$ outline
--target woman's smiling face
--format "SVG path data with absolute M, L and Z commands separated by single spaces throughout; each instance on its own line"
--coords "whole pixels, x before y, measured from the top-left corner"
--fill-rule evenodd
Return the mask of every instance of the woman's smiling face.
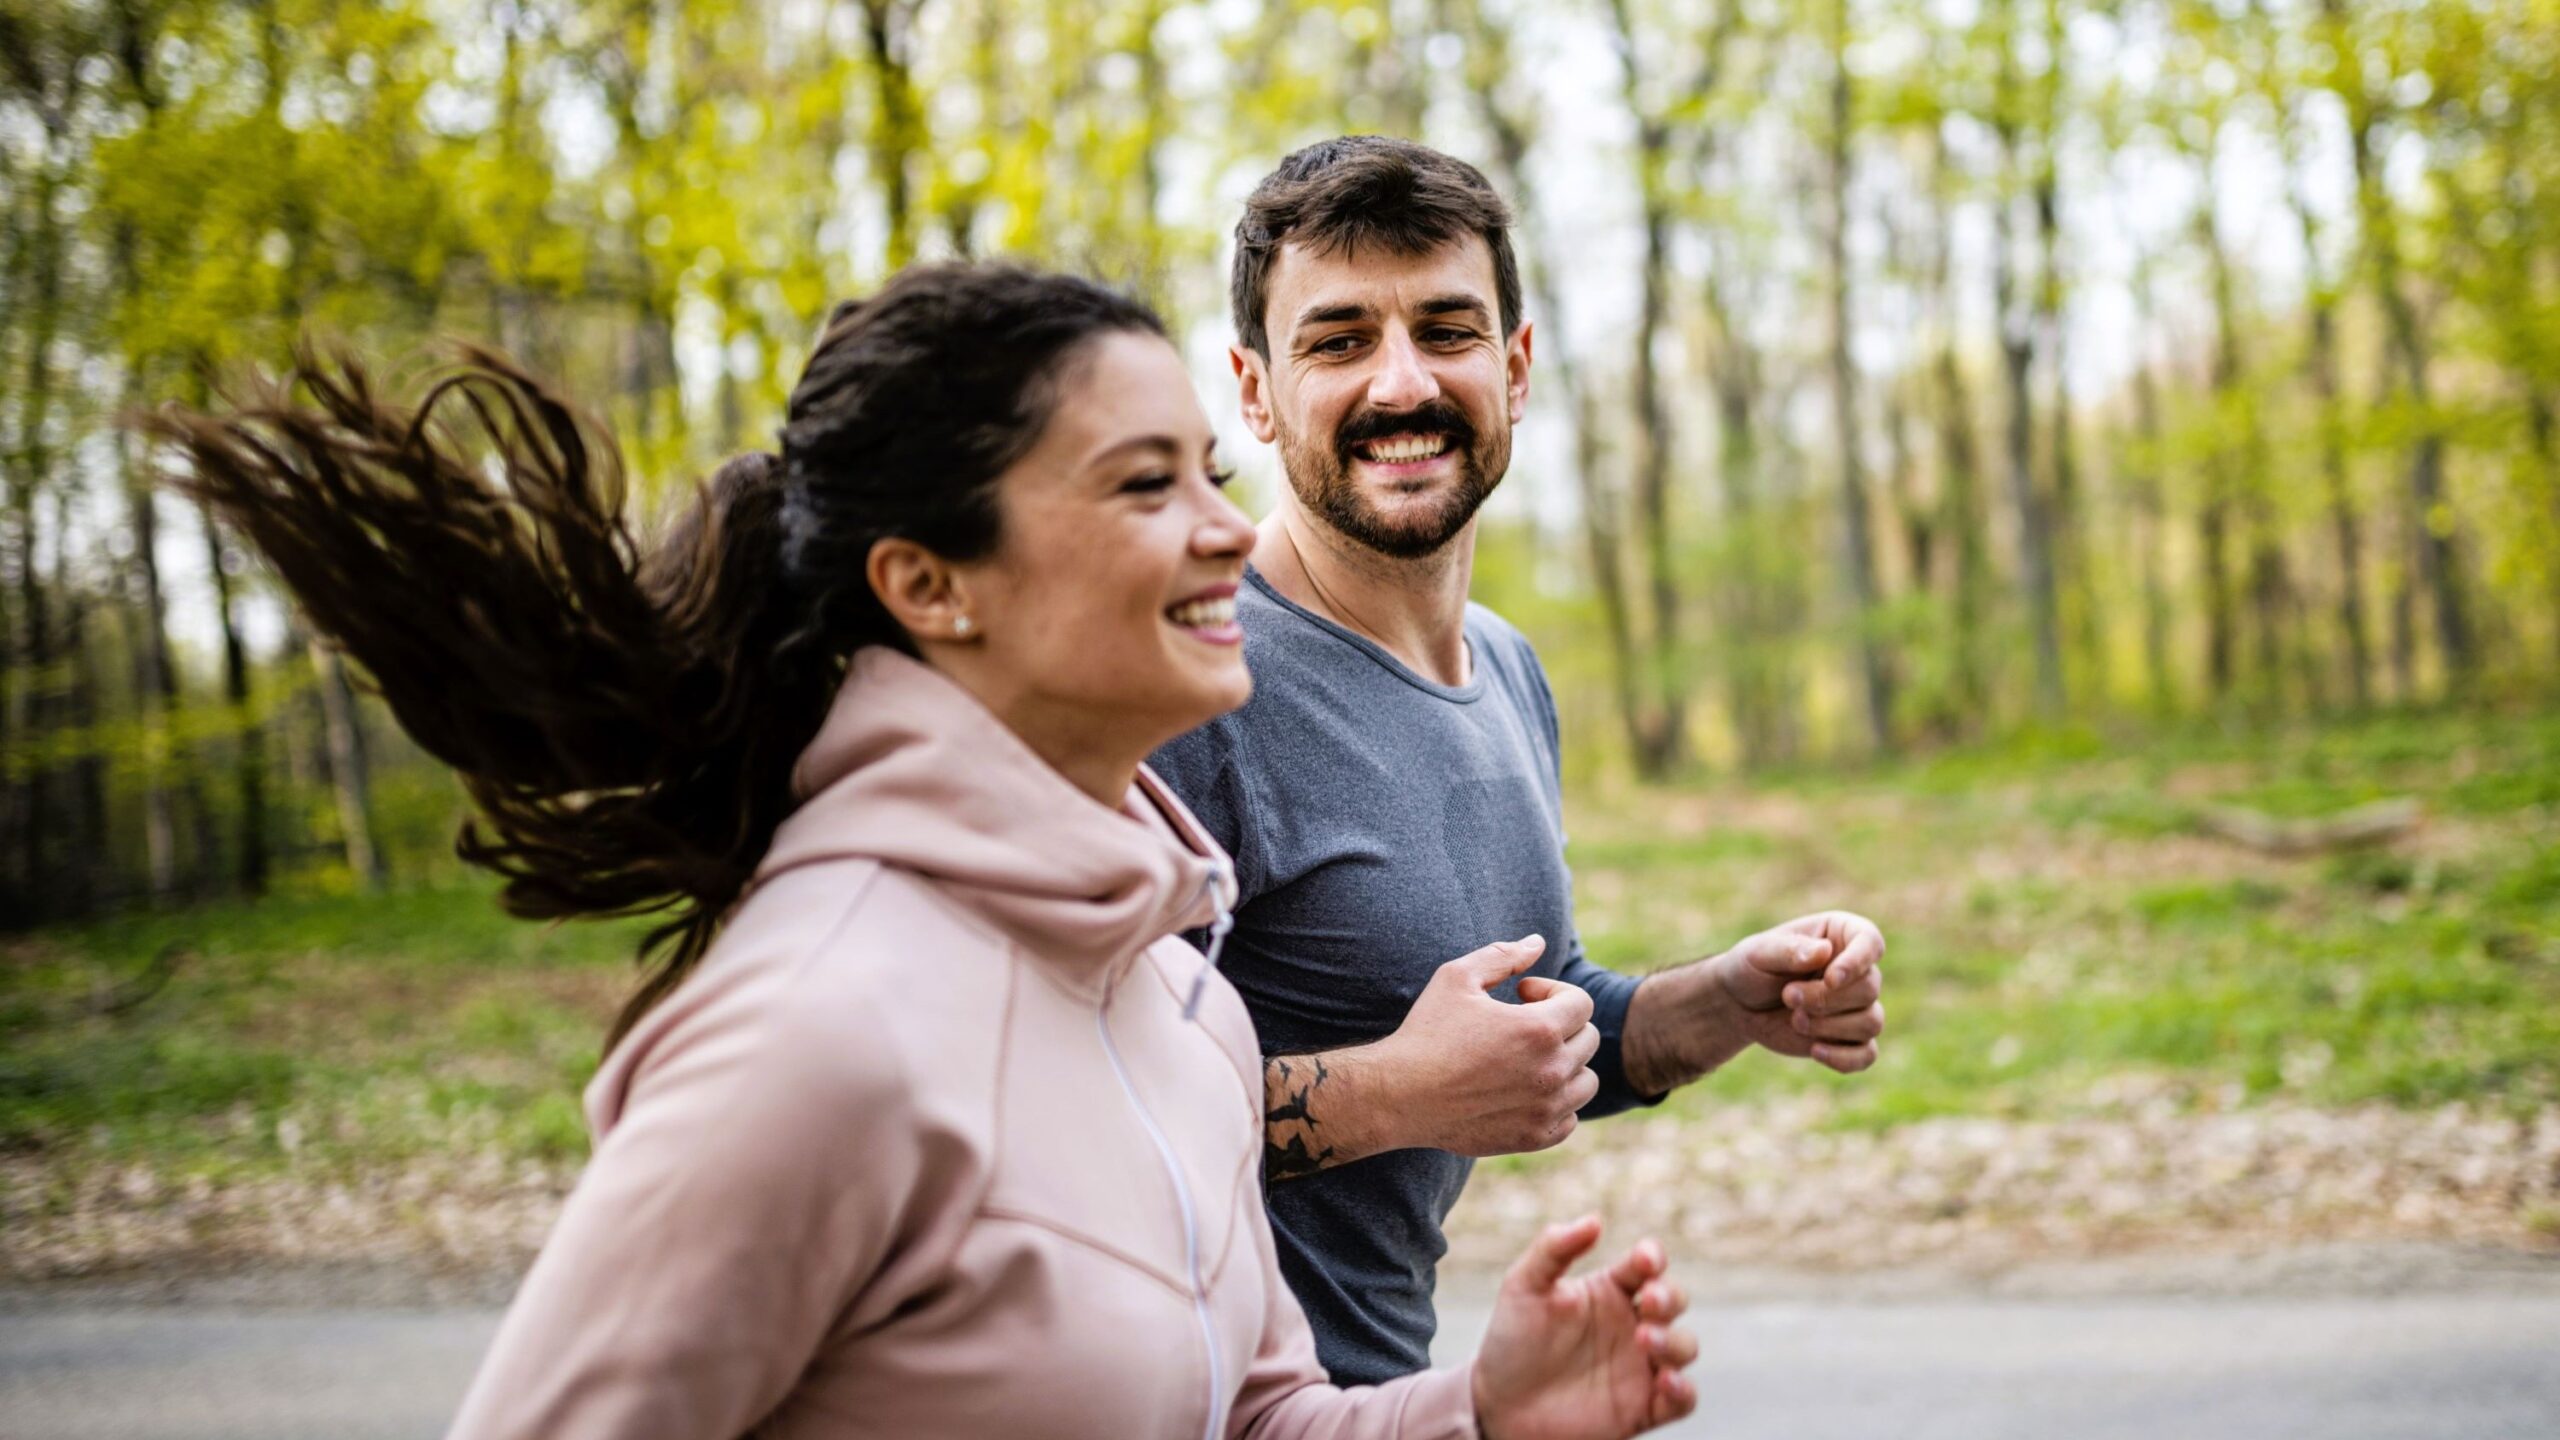
M 1234 599 L 1256 534 L 1249 518 L 1226 496 L 1214 456 L 1215 437 L 1175 348 L 1152 333 L 1116 332 L 1093 340 L 1068 357 L 1055 377 L 1051 417 L 1034 445 L 998 479 L 999 539 L 993 554 L 951 568 L 969 634 L 928 649 L 1040 749 L 1045 737 L 1081 752 L 1128 749 L 1134 761 L 1160 744 L 1242 704 L 1250 693 Z

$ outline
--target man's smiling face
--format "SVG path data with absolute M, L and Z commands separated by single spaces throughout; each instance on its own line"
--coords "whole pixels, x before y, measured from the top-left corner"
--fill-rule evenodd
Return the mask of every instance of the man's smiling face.
M 1526 402 L 1530 327 L 1502 335 L 1492 255 L 1483 239 L 1469 234 L 1413 255 L 1286 244 L 1270 271 L 1265 319 L 1271 354 L 1234 350 L 1245 418 L 1259 439 L 1278 444 L 1292 489 L 1307 511 L 1355 542 L 1389 557 L 1415 558 L 1436 554 L 1461 534 L 1508 468 L 1511 429 Z

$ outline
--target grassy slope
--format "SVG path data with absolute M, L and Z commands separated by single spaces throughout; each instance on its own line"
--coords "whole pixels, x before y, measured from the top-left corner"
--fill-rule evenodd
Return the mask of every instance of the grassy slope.
M 585 1150 L 576 1092 L 594 1068 L 601 1029 L 631 978 L 628 966 L 639 928 L 628 923 L 544 929 L 502 915 L 485 883 L 463 882 L 383 896 L 308 894 L 166 915 L 134 915 L 14 940 L 0 951 L 0 1146 L 106 1159 L 145 1158 L 193 1173 L 270 1165 L 294 1150 L 303 1162 L 396 1160 L 425 1150 L 488 1147 L 539 1159 L 572 1158 Z M 185 947 L 174 980 L 125 1019 L 89 1014 L 101 989 L 140 972 L 171 944 Z
M 1583 804 L 1574 847 L 1586 944 L 1601 960 L 1635 970 L 1810 909 L 1841 905 L 1874 915 L 1889 934 L 1887 1063 L 1851 1082 L 1758 1056 L 1675 1102 L 1694 1112 L 1736 1097 L 1815 1085 L 1835 1089 L 1841 1124 L 1876 1124 L 1949 1111 L 2057 1114 L 2103 1093 L 2107 1077 L 2141 1070 L 2326 1104 L 2372 1099 L 2415 1105 L 2465 1098 L 2524 1109 L 2560 1100 L 2560 724 L 2548 718 L 2426 717 L 2264 738 L 2182 737 L 2133 755 L 1956 756 L 1870 775 L 1684 795 L 1636 795 Z M 2308 816 L 2399 793 L 2421 797 L 2429 815 L 2423 830 L 2385 850 L 2277 860 L 2196 833 L 2191 817 L 2207 802 Z
M 1886 771 L 1664 793 L 1587 793 L 1573 797 L 1573 849 L 1587 946 L 1602 961 L 1640 970 L 1808 909 L 1845 904 L 1874 914 L 1892 935 L 1887 1063 L 1852 1081 L 1758 1055 L 1673 1102 L 1678 1114 L 1808 1086 L 1832 1091 L 1837 1124 L 1871 1126 L 1948 1111 L 2061 1114 L 2103 1095 L 2108 1078 L 2136 1071 L 2328 1104 L 2375 1097 L 2416 1106 L 2456 1098 L 2527 1108 L 2560 1100 L 2560 721 L 2436 716 L 2253 740 L 2191 735 L 2140 754 L 1963 755 Z M 381 898 L 307 893 L 258 905 L 130 917 L 0 942 L 0 1148 L 76 1167 L 142 1160 L 165 1172 L 239 1176 L 282 1165 L 362 1167 L 432 1152 L 562 1161 L 583 1153 L 575 1090 L 592 1071 L 598 1034 L 630 979 L 631 923 L 545 931 L 501 916 L 481 883 L 459 881 Z M 2192 807 L 2209 800 L 2304 815 L 2401 792 L 2427 800 L 2428 827 L 2390 851 L 2295 860 L 2264 858 L 2191 832 Z M 94 1015 L 95 998 L 172 943 L 189 949 L 169 987 L 122 1018 Z

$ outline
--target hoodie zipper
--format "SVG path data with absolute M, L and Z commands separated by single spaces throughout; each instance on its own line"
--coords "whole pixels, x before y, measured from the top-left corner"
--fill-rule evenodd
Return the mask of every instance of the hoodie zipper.
M 1186 1267 L 1192 1308 L 1201 1328 L 1208 1364 L 1208 1407 L 1202 1440 L 1220 1440 L 1227 1397 L 1215 1330 L 1208 1306 L 1201 1270 L 1199 1222 L 1192 1195 L 1171 1143 L 1143 1102 L 1112 1037 L 1107 1015 L 1116 987 L 1107 985 L 1097 1016 L 1097 1027 L 1103 1048 L 1128 1101 L 1154 1144 L 1175 1192 L 1183 1225 Z

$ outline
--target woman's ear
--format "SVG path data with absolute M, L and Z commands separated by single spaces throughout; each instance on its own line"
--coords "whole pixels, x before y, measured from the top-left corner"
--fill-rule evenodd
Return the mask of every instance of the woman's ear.
M 969 641 L 979 633 L 961 577 L 948 561 L 918 543 L 904 538 L 885 538 L 873 543 L 866 560 L 866 579 L 893 619 L 919 643 Z

